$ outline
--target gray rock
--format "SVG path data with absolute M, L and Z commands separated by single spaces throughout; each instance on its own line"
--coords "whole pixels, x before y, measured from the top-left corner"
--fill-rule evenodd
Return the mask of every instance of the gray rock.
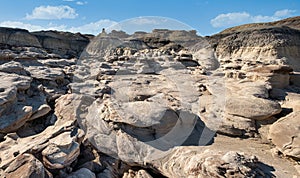
M 96 178 L 96 175 L 88 169 L 84 168 L 82 168 L 68 175 L 67 178 Z
M 9 45 L 14 46 L 26 46 L 41 47 L 41 45 L 38 40 L 38 38 L 30 33 L 26 30 L 20 29 L 16 29 L 0 27 L 0 34 L 1 38 L 0 39 L 0 43 Z
M 38 40 L 43 48 L 49 50 L 53 53 L 70 58 L 71 57 L 79 57 L 84 48 L 86 47 L 89 42 L 89 39 L 83 35 L 79 34 L 80 33 L 75 34 L 67 32 L 47 31 L 42 31 L 38 32 L 34 32 L 32 33 Z

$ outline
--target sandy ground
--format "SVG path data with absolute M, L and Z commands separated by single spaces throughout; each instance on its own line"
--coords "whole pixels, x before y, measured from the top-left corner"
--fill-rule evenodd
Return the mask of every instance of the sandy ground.
M 225 151 L 237 151 L 252 154 L 257 156 L 259 160 L 265 164 L 266 165 L 263 165 L 265 169 L 269 171 L 269 175 L 274 177 L 283 178 L 300 178 L 300 175 L 295 168 L 296 162 L 289 159 L 278 156 L 272 155 L 272 151 L 271 150 L 273 147 L 269 144 L 264 143 L 259 139 L 255 138 L 247 139 L 233 138 L 225 136 L 219 135 L 215 138 L 215 139 L 213 144 L 209 146 L 209 147 L 221 149 Z

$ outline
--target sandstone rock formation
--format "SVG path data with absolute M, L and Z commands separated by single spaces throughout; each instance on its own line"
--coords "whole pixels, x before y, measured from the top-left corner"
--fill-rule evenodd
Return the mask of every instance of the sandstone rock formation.
M 93 37 L 63 32 L 49 31 L 34 32 L 18 29 L 0 28 L 0 75 L 2 79 L 0 83 L 0 177 L 112 177 L 136 178 L 145 177 L 294 177 L 298 175 L 299 147 L 299 132 L 300 90 L 298 82 L 299 62 L 299 17 L 277 22 L 236 27 L 206 38 L 200 37 L 193 31 L 155 29 L 151 33 L 137 32 L 131 35 L 118 31 Z
M 10 59 L 15 58 L 20 58 L 27 57 L 28 59 L 32 59 L 32 57 L 41 58 L 52 58 L 48 55 L 51 55 L 55 58 L 67 58 L 78 57 L 87 45 L 89 42 L 89 38 L 85 36 L 80 34 L 76 34 L 65 32 L 49 31 L 45 31 L 35 32 L 31 33 L 26 30 L 20 29 L 14 29 L 10 28 L 0 27 L 0 37 L 1 35 L 0 44 L 1 49 L 0 59 L 6 58 Z
M 294 71 L 299 72 L 299 58 L 300 54 L 299 47 L 299 28 L 299 16 L 294 18 L 288 19 L 272 23 L 247 25 L 231 28 L 210 37 L 209 38 L 216 51 L 218 59 L 230 60 L 231 59 L 247 59 L 254 62 L 257 61 L 262 62 L 267 61 L 271 61 L 275 62 L 277 59 L 281 59 L 285 63 L 291 66 L 294 70 Z

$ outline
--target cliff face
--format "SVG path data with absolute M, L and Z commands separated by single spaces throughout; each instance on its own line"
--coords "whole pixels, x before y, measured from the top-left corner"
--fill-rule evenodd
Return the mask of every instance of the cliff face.
M 54 53 L 61 56 L 65 58 L 78 57 L 80 54 L 89 43 L 89 38 L 83 35 L 79 34 L 75 34 L 67 32 L 47 31 L 43 31 L 30 33 L 26 30 L 0 27 L 0 46 L 5 49 L 13 47 L 33 47 L 45 49 L 49 53 Z
M 221 60 L 241 59 L 253 61 L 258 61 L 262 62 L 276 59 L 280 59 L 281 62 L 292 66 L 295 71 L 299 72 L 300 70 L 299 63 L 300 65 L 300 45 L 299 16 L 294 18 L 288 19 L 276 22 L 259 24 L 249 24 L 231 28 L 212 36 L 208 38 L 215 50 L 217 58 Z
M 61 54 L 62 55 L 79 56 L 83 49 L 87 46 L 89 42 L 89 38 L 85 36 L 78 33 L 75 34 L 67 32 L 46 31 L 43 31 L 39 32 L 33 32 L 32 34 L 36 36 L 42 47 L 55 53 Z
M 33 35 L 26 30 L 20 29 L 16 29 L 0 27 L 0 42 L 1 46 L 5 45 L 16 46 L 26 46 L 37 47 L 41 47 L 41 45 L 38 40 L 36 36 Z

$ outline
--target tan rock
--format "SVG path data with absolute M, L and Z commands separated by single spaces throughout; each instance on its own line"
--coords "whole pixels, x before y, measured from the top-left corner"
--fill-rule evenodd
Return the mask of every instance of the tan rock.
M 210 149 L 191 147 L 193 148 L 185 148 L 183 147 L 174 149 L 169 155 L 162 159 L 154 163 L 155 167 L 160 170 L 162 174 L 168 177 L 190 177 L 188 178 L 205 177 L 243 177 L 247 174 L 247 177 L 253 177 L 257 176 L 262 175 L 263 170 L 259 167 L 258 163 L 258 159 L 254 156 L 250 155 L 240 152 L 231 151 L 227 152 L 223 152 L 218 150 L 210 150 Z
M 45 115 L 51 111 L 51 107 L 49 105 L 45 104 L 44 104 L 40 106 L 37 111 L 33 112 L 32 117 L 31 115 L 30 120 L 32 120 L 36 119 Z
M 24 106 L 20 105 L 22 106 L 16 106 L 15 109 L 16 109 L 14 112 L 4 116 L 1 116 L 0 125 L 0 132 L 5 133 L 7 133 L 15 131 L 19 128 L 25 124 L 25 122 L 29 120 L 32 114 L 32 107 L 30 106 Z
M 70 136 L 70 132 L 74 130 L 75 135 L 74 133 L 73 137 L 78 138 L 70 143 L 65 143 L 72 147 L 68 148 L 70 149 L 66 149 L 66 153 L 76 153 L 74 154 L 65 154 L 67 157 L 66 161 L 69 161 L 75 157 L 78 153 L 77 145 L 78 141 L 82 140 L 83 133 L 77 129 L 74 128 L 74 123 L 76 122 L 76 118 L 73 114 L 64 116 L 61 115 L 62 109 L 59 107 L 56 108 L 56 113 L 60 115 L 57 115 L 57 120 L 54 125 L 47 127 L 45 130 L 38 134 L 22 138 L 19 137 L 15 134 L 10 134 L 6 135 L 4 142 L 0 142 L 0 149 L 2 150 L 0 153 L 1 160 L 0 164 L 0 168 L 4 168 L 8 166 L 14 159 L 15 153 L 23 154 L 24 153 L 39 153 L 49 145 L 52 145 L 49 140 L 54 140 L 54 142 L 60 140 L 64 143 L 63 138 L 59 137 L 60 134 L 67 132 Z M 75 104 L 70 107 L 70 111 L 75 111 L 79 106 Z M 61 100 L 56 103 L 58 107 L 59 103 L 66 100 Z M 60 153 L 64 154 L 63 151 L 58 149 Z M 58 137 L 57 140 L 54 138 Z M 63 110 L 64 112 L 68 110 Z M 51 150 L 50 148 L 47 149 Z
M 300 142 L 299 137 L 300 137 L 299 133 L 300 133 L 299 127 L 300 129 L 299 120 L 300 112 L 298 111 L 299 112 L 294 112 L 290 114 L 285 117 L 278 120 L 278 121 L 271 125 L 269 132 L 269 139 L 275 144 L 279 151 L 283 153 L 285 155 L 293 158 L 299 161 L 300 157 Z
M 80 153 L 80 143 L 77 142 L 77 140 L 82 140 L 81 138 L 77 138 L 78 136 L 82 136 L 80 133 L 74 134 L 70 132 L 65 132 L 49 140 L 49 144 L 42 152 L 43 157 L 43 161 L 46 167 L 52 169 L 60 169 L 70 165 L 70 164 L 76 160 Z M 80 132 L 80 129 L 76 131 Z
M 270 100 L 253 97 L 236 97 L 234 98 L 230 98 L 226 100 L 226 113 L 236 116 L 238 116 L 257 120 L 261 120 L 266 119 L 273 115 L 277 114 L 281 112 L 281 107 L 279 103 Z
M 152 176 L 146 171 L 142 169 L 137 171 L 134 171 L 130 169 L 131 170 L 127 170 L 129 171 L 125 173 L 124 174 L 122 178 L 152 178 Z
M 41 162 L 32 155 L 30 154 L 25 154 L 18 155 L 15 159 L 5 170 L 2 176 L 0 172 L 1 177 L 37 177 L 41 178 L 52 177 L 52 175 L 48 172 L 46 170 Z

